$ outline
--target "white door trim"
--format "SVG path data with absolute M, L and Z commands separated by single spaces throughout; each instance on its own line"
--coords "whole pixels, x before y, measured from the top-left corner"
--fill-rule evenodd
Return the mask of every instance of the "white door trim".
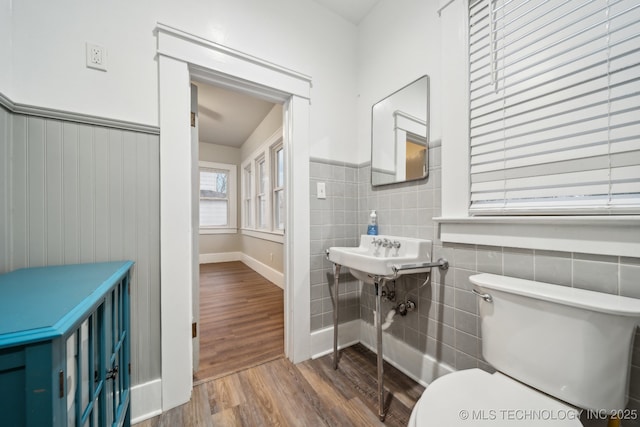
M 163 24 L 157 24 L 159 75 L 160 134 L 161 290 L 162 411 L 165 411 L 189 401 L 193 386 L 191 328 L 192 307 L 191 282 L 193 253 L 192 242 L 190 190 L 191 174 L 191 157 L 189 117 L 190 80 L 194 78 L 241 91 L 285 104 L 284 142 L 287 171 L 286 183 L 287 227 L 285 235 L 285 355 L 295 363 L 310 358 L 310 296 L 309 275 L 310 269 L 309 178 L 309 107 L 311 79 L 307 76 L 255 57 L 206 40 Z

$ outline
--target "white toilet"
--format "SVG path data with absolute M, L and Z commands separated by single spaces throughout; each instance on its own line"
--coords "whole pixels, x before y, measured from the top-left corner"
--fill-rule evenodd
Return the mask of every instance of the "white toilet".
M 581 409 L 592 410 L 595 417 L 626 408 L 632 346 L 637 324 L 640 320 L 640 300 L 544 283 L 489 274 L 481 274 L 469 277 L 479 298 L 483 358 L 497 370 L 493 375 L 479 369 L 462 370 L 438 378 L 428 386 L 414 408 L 408 426 L 514 426 L 582 426 L 579 417 Z

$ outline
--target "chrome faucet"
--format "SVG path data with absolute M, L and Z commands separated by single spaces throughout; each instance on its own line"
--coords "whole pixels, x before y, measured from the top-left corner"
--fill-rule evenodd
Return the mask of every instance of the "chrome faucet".
M 398 249 L 401 247 L 401 243 L 398 240 L 392 241 L 387 238 L 380 239 L 376 238 L 374 238 L 371 242 L 374 246 L 379 247 L 381 246 L 385 248 L 393 248 Z

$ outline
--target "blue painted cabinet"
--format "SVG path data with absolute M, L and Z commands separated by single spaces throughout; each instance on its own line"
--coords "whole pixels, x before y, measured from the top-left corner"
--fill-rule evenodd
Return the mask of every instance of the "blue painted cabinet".
M 0 276 L 0 426 L 44 426 L 130 426 L 130 322 L 129 311 L 130 273 L 133 263 L 129 261 L 20 269 Z

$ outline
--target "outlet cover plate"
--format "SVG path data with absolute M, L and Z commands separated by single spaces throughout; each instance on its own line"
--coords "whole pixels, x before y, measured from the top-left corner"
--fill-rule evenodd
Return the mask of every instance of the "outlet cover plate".
M 326 199 L 326 187 L 324 182 L 318 182 L 317 185 L 317 199 Z
M 89 68 L 95 69 L 103 71 L 107 71 L 107 53 L 106 49 L 102 46 L 86 42 L 86 66 Z

